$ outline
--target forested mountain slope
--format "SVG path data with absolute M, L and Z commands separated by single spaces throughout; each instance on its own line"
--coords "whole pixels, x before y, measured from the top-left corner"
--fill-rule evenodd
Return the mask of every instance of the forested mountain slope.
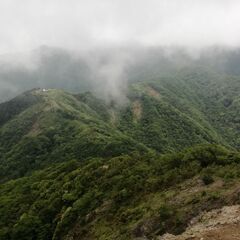
M 128 153 L 134 151 L 148 151 L 152 150 L 161 153 L 171 152 L 202 143 L 215 143 L 238 149 L 240 145 L 239 131 L 240 125 L 240 95 L 239 78 L 217 74 L 206 69 L 184 69 L 169 76 L 144 82 L 138 82 L 130 85 L 127 94 L 127 102 L 120 104 L 116 102 L 106 102 L 95 97 L 90 93 L 74 95 L 60 90 L 48 89 L 50 90 L 35 89 L 17 97 L 10 101 L 0 105 L 1 125 L 0 129 L 1 171 L 1 179 L 22 176 L 27 172 L 54 162 L 60 162 L 73 159 L 81 160 L 92 157 L 110 157 Z
M 143 154 L 134 153 L 109 159 L 97 158 L 89 160 L 84 164 L 82 162 L 72 161 L 53 165 L 40 171 L 35 172 L 30 176 L 17 179 L 0 185 L 0 239 L 39 239 L 43 240 L 50 239 L 62 239 L 66 240 L 75 239 L 134 239 L 138 237 L 147 237 L 151 239 L 166 232 L 174 234 L 181 233 L 186 227 L 189 221 L 203 211 L 221 207 L 227 205 L 240 203 L 239 197 L 240 153 L 229 151 L 219 146 L 200 146 L 189 149 L 177 154 L 166 155 L 161 157 L 153 154 Z
M 156 138 L 155 148 L 171 147 L 167 150 L 178 149 L 184 146 L 205 141 L 208 142 L 216 142 L 233 146 L 239 148 L 240 144 L 239 134 L 240 124 L 240 78 L 235 76 L 230 76 L 217 73 L 206 68 L 186 68 L 178 71 L 162 78 L 150 80 L 147 82 L 142 82 L 132 85 L 132 90 L 130 97 L 132 104 L 125 112 L 124 116 L 127 120 L 121 122 L 121 127 L 131 124 L 127 129 L 133 131 L 133 135 L 144 138 L 149 134 L 153 133 L 149 144 L 154 144 Z M 139 121 L 130 121 L 134 118 L 132 109 L 137 107 L 142 114 L 139 114 Z M 149 131 L 144 132 L 145 128 Z M 149 141 L 145 139 L 145 142 Z
M 133 151 L 133 150 L 146 151 L 146 147 L 127 136 L 111 126 L 102 115 L 95 111 L 83 102 L 77 100 L 77 98 L 70 94 L 60 90 L 51 90 L 45 91 L 41 89 L 37 89 L 30 92 L 31 96 L 39 99 L 36 103 L 28 107 L 17 115 L 13 117 L 1 127 L 0 132 L 1 160 L 1 179 L 22 176 L 27 172 L 50 163 L 59 162 L 75 159 L 81 160 L 93 157 L 106 157 L 115 156 Z M 19 105 L 19 97 L 9 102 L 1 105 L 3 109 L 11 109 L 11 105 L 15 100 Z M 9 110 L 7 110 L 2 113 L 7 115 Z M 21 98 L 25 99 L 23 95 Z
M 133 239 L 139 237 L 153 238 L 168 232 L 175 234 L 183 232 L 189 221 L 203 210 L 209 210 L 231 204 L 239 204 L 239 169 L 240 159 L 239 155 L 240 139 L 240 78 L 211 70 L 206 67 L 189 67 L 143 81 L 139 79 L 130 83 L 124 97 L 124 101 L 106 101 L 95 96 L 90 92 L 75 94 L 55 89 L 34 89 L 0 105 L 0 239 L 8 240 L 35 239 L 61 239 L 65 240 L 80 239 Z

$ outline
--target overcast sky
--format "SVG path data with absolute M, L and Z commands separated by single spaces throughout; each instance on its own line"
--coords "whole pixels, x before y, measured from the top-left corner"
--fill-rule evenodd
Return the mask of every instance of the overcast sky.
M 146 45 L 179 45 L 196 47 L 213 45 L 217 44 L 222 45 L 237 46 L 240 42 L 240 0 L 20 0 L 0 0 L 0 54 L 12 52 L 20 52 L 36 48 L 41 45 L 45 45 L 75 49 L 84 49 L 96 46 L 133 44 Z

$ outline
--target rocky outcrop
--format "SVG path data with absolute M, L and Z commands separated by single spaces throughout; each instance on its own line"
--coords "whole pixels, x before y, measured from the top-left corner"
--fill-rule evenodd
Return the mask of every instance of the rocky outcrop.
M 208 212 L 204 212 L 197 217 L 191 220 L 189 226 L 185 232 L 180 235 L 176 236 L 171 234 L 165 234 L 162 236 L 158 237 L 158 240 L 217 240 L 240 240 L 240 205 L 234 205 L 232 206 L 227 206 L 220 209 L 213 210 Z

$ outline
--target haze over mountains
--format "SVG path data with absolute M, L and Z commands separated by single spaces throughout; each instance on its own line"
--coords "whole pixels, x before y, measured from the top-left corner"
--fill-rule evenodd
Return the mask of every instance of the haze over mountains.
M 238 66 L 239 60 L 239 44 L 240 38 L 238 28 L 240 4 L 236 0 L 227 1 L 206 0 L 202 1 L 180 0 L 162 1 L 152 0 L 148 3 L 144 0 L 138 1 L 114 1 L 106 0 L 100 4 L 94 0 L 81 2 L 74 0 L 59 2 L 55 0 L 47 1 L 33 0 L 35 1 L 26 0 L 23 5 L 14 0 L 9 1 L 5 0 L 0 3 L 0 26 L 2 30 L 0 50 L 0 102 L 8 100 L 22 92 L 36 87 L 49 88 L 62 88 L 69 91 L 79 92 L 90 91 L 97 92 L 103 97 L 109 99 L 114 97 L 122 100 L 127 83 L 138 80 L 145 81 L 175 69 L 195 64 L 209 66 L 228 74 L 239 74 Z
M 240 2 L 236 0 L 107 0 L 67 0 L 0 0 L 0 240 L 178 240 L 239 240 L 240 235 L 240 114 Z
M 0 101 L 2 102 L 11 98 L 23 92 L 36 87 L 64 89 L 71 92 L 81 92 L 90 91 L 96 94 L 101 98 L 109 100 L 114 99 L 118 101 L 124 100 L 128 84 L 132 82 L 141 81 L 146 81 L 163 76 L 171 72 L 186 68 L 205 67 L 223 74 L 240 75 L 239 65 L 240 59 L 240 52 L 238 48 L 216 47 L 210 47 L 197 51 L 189 52 L 188 48 L 138 47 L 122 47 L 116 48 L 112 47 L 101 49 L 95 49 L 91 51 L 71 51 L 58 48 L 52 48 L 45 46 L 28 53 L 5 55 L 1 57 L 0 66 Z

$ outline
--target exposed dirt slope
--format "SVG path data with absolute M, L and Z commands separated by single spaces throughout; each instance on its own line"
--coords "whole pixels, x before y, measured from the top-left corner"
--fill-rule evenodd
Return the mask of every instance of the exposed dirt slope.
M 240 205 L 236 205 L 232 206 L 228 206 L 221 209 L 213 210 L 212 211 L 203 213 L 196 218 L 192 219 L 192 220 L 189 226 L 183 234 L 176 236 L 170 234 L 166 234 L 163 236 L 158 238 L 158 240 L 217 240 L 240 240 Z

